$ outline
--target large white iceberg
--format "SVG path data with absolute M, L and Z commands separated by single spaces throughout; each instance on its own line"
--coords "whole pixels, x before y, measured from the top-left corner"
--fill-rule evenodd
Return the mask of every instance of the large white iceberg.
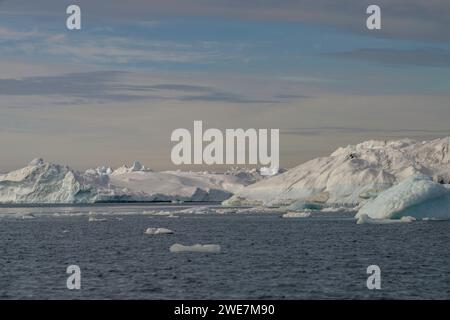
M 383 192 L 360 208 L 356 216 L 359 219 L 366 217 L 373 219 L 400 219 L 404 217 L 413 217 L 417 219 L 432 218 L 450 218 L 450 186 L 441 184 L 433 181 L 430 178 L 422 176 L 414 176 L 404 180 L 397 185 Z
M 253 170 L 236 169 L 225 173 L 195 172 L 170 171 L 160 172 L 154 172 L 136 161 L 131 167 L 123 166 L 115 170 L 107 167 L 86 170 L 83 174 L 65 166 L 47 163 L 40 159 L 35 159 L 24 168 L 4 174 L 0 174 L 0 203 L 31 204 L 80 203 L 110 202 L 165 201 L 223 201 L 244 187 L 262 178 L 259 173 Z
M 425 175 L 442 184 L 450 183 L 450 137 L 422 142 L 409 139 L 405 139 L 394 141 L 368 141 L 338 149 L 329 156 L 311 160 L 277 176 L 262 180 L 246 187 L 224 202 L 225 205 L 255 205 L 276 206 L 296 204 L 300 204 L 306 208 L 319 205 L 323 207 L 336 206 L 356 207 L 409 177 L 419 174 Z
M 35 159 L 27 166 L 21 169 L 5 174 L 0 175 L 0 203 L 90 203 L 95 201 L 97 194 L 99 188 L 105 187 L 107 183 L 107 179 L 99 175 L 83 175 L 76 172 L 67 167 L 53 164 L 45 163 L 40 159 Z

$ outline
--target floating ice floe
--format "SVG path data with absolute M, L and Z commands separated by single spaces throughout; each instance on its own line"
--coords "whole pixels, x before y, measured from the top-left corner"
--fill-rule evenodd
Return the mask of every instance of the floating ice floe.
M 177 211 L 177 213 L 186 214 L 208 214 L 215 213 L 215 210 L 212 208 L 208 206 L 195 206 L 183 210 Z
M 147 228 L 145 232 L 144 233 L 148 235 L 157 235 L 168 234 L 172 234 L 175 233 L 171 230 L 166 228 Z
M 301 212 L 288 212 L 282 215 L 283 218 L 303 218 L 310 217 L 312 212 L 310 211 L 305 211 Z
M 104 222 L 108 220 L 105 218 L 99 218 L 91 216 L 90 216 L 88 220 L 90 222 Z
M 31 213 L 27 213 L 25 214 L 19 214 L 18 216 L 22 219 L 34 219 L 37 217 Z
M 234 214 L 238 212 L 238 209 L 230 208 L 226 208 L 222 209 L 215 209 L 215 213 L 220 214 Z
M 401 217 L 400 219 L 373 219 L 368 216 L 369 215 L 363 214 L 358 217 L 356 224 L 390 224 L 403 223 L 407 223 L 412 222 L 416 220 L 414 217 L 408 216 Z
M 450 186 L 437 183 L 425 176 L 414 176 L 406 179 L 397 185 L 383 192 L 374 199 L 362 206 L 356 215 L 356 219 L 365 215 L 372 219 L 399 219 L 406 216 L 410 216 L 418 219 L 431 218 L 450 219 Z
M 198 244 L 187 246 L 181 244 L 175 243 L 177 244 L 172 245 L 169 250 L 173 253 L 191 252 L 208 253 L 220 253 L 221 251 L 221 247 L 220 245 L 212 244 L 205 244 L 207 245 Z

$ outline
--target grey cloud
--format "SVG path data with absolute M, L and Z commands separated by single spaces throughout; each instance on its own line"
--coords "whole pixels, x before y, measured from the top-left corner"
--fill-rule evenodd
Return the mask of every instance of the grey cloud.
M 314 127 L 294 128 L 282 130 L 283 134 L 295 135 L 304 136 L 313 136 L 327 134 L 333 134 L 337 133 L 342 134 L 360 134 L 364 133 L 381 134 L 386 134 L 397 135 L 406 134 L 411 137 L 437 136 L 450 135 L 450 130 L 436 130 L 414 129 L 385 129 L 373 128 L 351 127 L 330 127 L 324 126 L 322 127 Z
M 186 101 L 221 102 L 231 103 L 246 104 L 255 104 L 262 103 L 260 104 L 275 103 L 282 103 L 281 101 L 271 100 L 253 99 L 245 97 L 241 95 L 229 93 L 221 92 L 211 92 L 206 94 L 200 95 L 193 95 L 178 97 L 179 100 Z
M 74 73 L 54 76 L 32 77 L 13 79 L 0 79 L 0 95 L 54 95 L 87 96 L 96 95 L 99 91 L 101 92 L 107 90 L 109 84 L 113 82 L 113 79 L 120 75 L 120 72 L 110 71 L 106 72 Z
M 74 73 L 52 76 L 31 77 L 15 79 L 0 79 L 0 95 L 21 96 L 32 96 L 36 95 L 43 96 L 50 96 L 78 98 L 78 102 L 90 100 L 107 101 L 118 101 L 122 102 L 126 101 L 139 100 L 151 98 L 150 96 L 140 96 L 128 92 L 134 90 L 139 90 L 139 86 L 122 85 L 118 80 L 125 72 L 109 71 L 100 71 L 98 72 Z
M 84 0 L 77 1 L 85 11 L 89 12 L 91 17 L 126 20 L 144 20 L 150 17 L 170 17 L 189 16 L 220 17 L 247 20 L 264 20 L 295 21 L 318 25 L 334 27 L 376 37 L 391 37 L 396 38 L 446 42 L 450 41 L 450 1 L 444 0 L 379 0 L 375 2 L 371 0 L 248 0 L 218 0 L 214 1 L 206 0 L 130 0 L 125 3 L 119 0 L 98 1 Z M 372 4 L 378 4 L 382 10 L 382 30 L 370 31 L 365 27 L 366 14 L 366 8 Z M 16 0 L 5 3 L 5 7 L 21 12 L 35 10 L 27 0 Z M 42 0 L 38 3 L 42 11 L 53 12 L 62 8 L 59 0 Z
M 185 91 L 183 92 L 210 92 L 214 90 L 213 88 L 205 86 L 192 85 L 178 84 L 160 84 L 158 85 L 150 86 L 151 89 L 162 90 Z
M 171 83 L 164 83 L 152 85 L 131 84 L 124 78 L 133 77 L 133 73 L 113 71 L 100 71 L 96 72 L 74 73 L 52 76 L 31 77 L 15 79 L 0 79 L 0 96 L 50 96 L 57 97 L 56 104 L 67 104 L 72 102 L 79 104 L 95 101 L 100 103 L 113 102 L 122 102 L 152 99 L 203 102 L 219 102 L 243 104 L 252 103 L 275 103 L 280 101 L 275 101 L 256 99 L 206 86 Z M 65 103 L 61 98 L 69 99 Z
M 280 99 L 285 99 L 289 100 L 290 99 L 307 99 L 311 98 L 311 96 L 298 94 L 279 94 L 274 96 L 274 97 Z
M 366 48 L 345 52 L 341 52 L 326 54 L 337 58 L 352 59 L 369 61 L 391 66 L 409 66 L 432 67 L 446 68 L 450 67 L 450 50 L 432 49 L 415 49 L 409 50 L 389 49 Z

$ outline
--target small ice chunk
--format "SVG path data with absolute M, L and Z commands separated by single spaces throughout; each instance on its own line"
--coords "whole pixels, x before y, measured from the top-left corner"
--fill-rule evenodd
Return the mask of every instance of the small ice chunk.
M 174 232 L 172 230 L 164 228 L 147 228 L 145 232 L 144 233 L 148 235 L 154 235 L 169 234 L 173 234 Z
M 88 221 L 91 222 L 103 222 L 108 220 L 104 218 L 97 218 L 92 216 L 90 217 L 89 217 Z
M 288 212 L 282 215 L 283 218 L 303 218 L 310 217 L 311 215 L 311 211 L 305 211 L 301 212 Z
M 211 207 L 207 206 L 195 206 L 179 211 L 179 213 L 188 214 L 208 214 L 215 213 L 215 212 Z
M 221 245 L 212 244 L 208 244 L 204 245 L 200 244 L 196 244 L 191 246 L 186 246 L 181 244 L 175 243 L 177 244 L 172 245 L 169 250 L 173 253 L 191 252 L 210 253 L 220 253 L 221 249 Z
M 21 214 L 19 215 L 21 219 L 35 219 L 36 217 L 31 213 L 24 213 L 26 214 Z
M 358 217 L 357 224 L 386 224 L 403 223 L 407 223 L 412 222 L 416 220 L 414 217 L 408 216 L 404 216 L 399 219 L 374 219 L 370 218 L 367 214 L 363 214 Z
M 238 210 L 233 208 L 229 209 L 227 208 L 225 209 L 217 209 L 214 211 L 218 214 L 234 214 L 238 212 Z

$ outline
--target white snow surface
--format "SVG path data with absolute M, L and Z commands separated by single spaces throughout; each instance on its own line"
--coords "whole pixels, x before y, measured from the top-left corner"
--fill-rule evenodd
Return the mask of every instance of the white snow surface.
M 83 173 L 75 171 L 68 167 L 44 162 L 42 159 L 35 159 L 24 168 L 4 174 L 0 174 L 0 203 L 29 204 L 82 203 L 144 201 L 223 201 L 245 186 L 262 178 L 257 171 L 242 169 L 224 173 L 196 172 L 168 171 L 162 172 L 153 172 L 136 161 L 131 167 L 124 166 L 114 171 L 108 167 L 87 170 Z
M 431 218 L 450 218 L 450 186 L 437 183 L 424 176 L 414 176 L 406 179 L 397 185 L 383 192 L 376 198 L 368 202 L 360 208 L 356 216 L 358 218 L 367 217 L 371 219 L 401 219 L 408 216 L 418 219 Z
M 333 206 L 355 207 L 376 196 L 383 191 L 397 184 L 407 178 L 418 174 L 425 175 L 440 183 L 450 183 L 450 137 L 428 141 L 418 141 L 407 139 L 392 141 L 376 141 L 372 140 L 338 149 L 329 156 L 311 160 L 277 176 L 265 179 L 246 187 L 224 202 L 225 205 L 252 205 L 277 206 L 288 205 L 299 202 L 323 205 L 324 207 Z

